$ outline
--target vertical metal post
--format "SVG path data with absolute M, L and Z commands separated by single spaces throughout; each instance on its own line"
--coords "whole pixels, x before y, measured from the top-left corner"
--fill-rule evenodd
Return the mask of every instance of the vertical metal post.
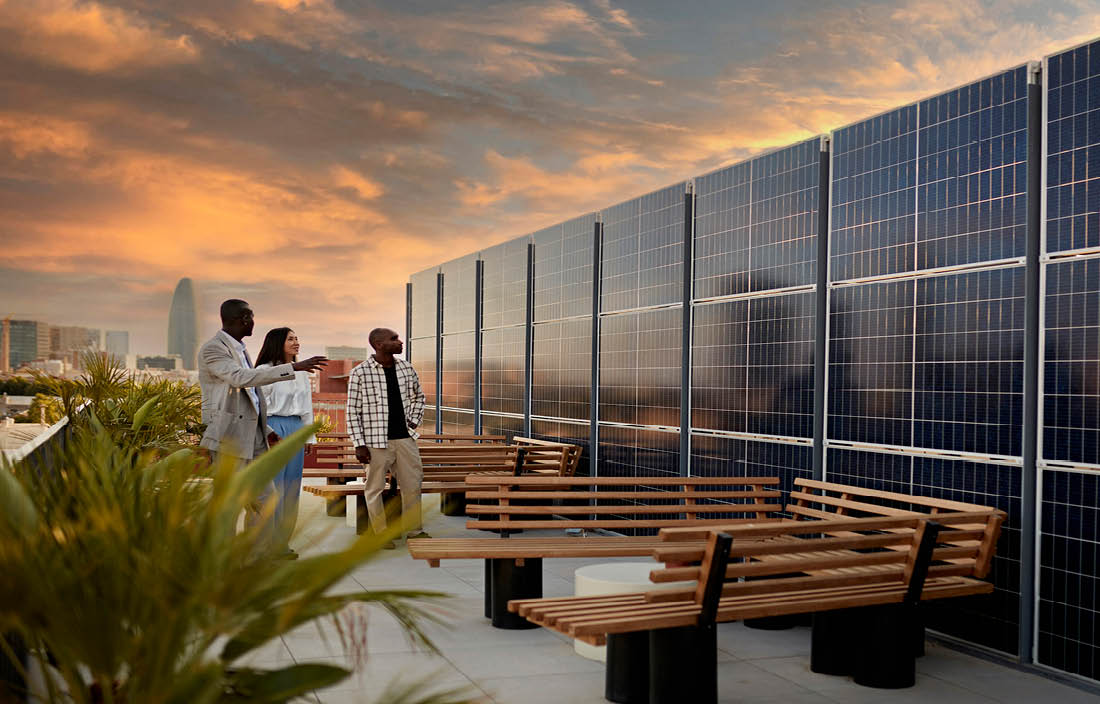
M 689 181 L 684 195 L 683 256 L 683 293 L 681 353 L 681 407 L 680 430 L 680 475 L 686 477 L 690 475 L 691 461 L 691 404 L 692 330 L 693 266 L 694 200 L 693 184 Z
M 412 358 L 412 336 L 413 332 L 412 327 L 413 303 L 412 292 L 413 287 L 411 281 L 406 284 L 406 310 L 405 323 L 406 327 L 405 334 L 405 359 L 411 362 Z
M 1028 185 L 1027 244 L 1025 278 L 1024 412 L 1023 419 L 1020 536 L 1020 597 L 1018 658 L 1021 663 L 1033 663 L 1033 646 L 1036 597 L 1035 567 L 1036 563 L 1037 463 L 1038 412 L 1039 344 L 1040 254 L 1041 215 L 1042 117 L 1043 91 L 1040 72 L 1037 65 L 1030 65 L 1028 76 Z
M 816 304 L 815 321 L 814 386 L 813 452 L 812 477 L 817 480 L 824 480 L 825 441 L 826 429 L 827 370 L 828 300 L 828 239 L 830 196 L 830 145 L 828 137 L 822 137 L 819 170 L 817 241 L 817 269 L 815 299 Z
M 591 365 L 589 471 L 591 476 L 598 476 L 598 444 L 599 440 L 598 423 L 599 377 L 600 290 L 603 225 L 598 217 L 593 230 L 593 245 L 591 331 Z
M 437 272 L 437 307 L 435 341 L 436 347 L 435 363 L 436 381 L 435 405 L 436 415 L 436 426 L 435 430 L 437 434 L 442 433 L 442 421 L 440 408 L 441 404 L 443 376 L 443 341 L 442 337 L 443 327 L 444 277 L 443 272 Z
M 482 434 L 481 414 L 482 350 L 483 300 L 484 262 L 479 258 L 475 264 L 475 321 L 474 328 L 475 332 L 474 351 L 474 434 Z
M 534 268 L 535 246 L 533 242 L 529 242 L 527 246 L 526 288 L 525 339 L 524 402 L 524 436 L 531 436 L 531 408 L 533 365 L 533 354 L 534 336 L 533 329 L 534 307 Z

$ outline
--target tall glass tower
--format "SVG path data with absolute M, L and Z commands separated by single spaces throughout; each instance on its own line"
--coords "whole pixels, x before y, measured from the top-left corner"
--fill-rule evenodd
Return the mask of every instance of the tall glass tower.
M 191 370 L 196 369 L 196 355 L 198 343 L 198 329 L 194 289 L 190 278 L 182 278 L 176 286 L 172 300 L 169 318 L 167 345 L 167 354 L 179 354 L 183 361 L 183 368 Z

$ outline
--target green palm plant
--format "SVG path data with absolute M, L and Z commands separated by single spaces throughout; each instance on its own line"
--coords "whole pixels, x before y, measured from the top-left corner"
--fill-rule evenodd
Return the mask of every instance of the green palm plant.
M 347 677 L 348 669 L 327 664 L 301 664 L 269 670 L 240 664 L 253 650 L 291 629 L 320 617 L 334 617 L 352 603 L 374 603 L 387 610 L 422 648 L 433 649 L 421 625 L 440 618 L 422 604 L 442 594 L 408 590 L 331 594 L 332 586 L 370 558 L 388 536 L 362 536 L 345 549 L 291 561 L 276 560 L 267 552 L 263 524 L 237 531 L 238 518 L 317 427 L 305 427 L 242 469 L 225 460 L 207 468 L 204 458 L 187 448 L 162 457 L 158 451 L 122 443 L 92 414 L 86 431 L 77 433 L 48 467 L 30 460 L 0 468 L 0 633 L 18 636 L 40 662 L 50 661 L 57 678 L 47 680 L 49 702 L 170 704 L 243 701 L 284 702 Z M 405 691 L 392 701 L 464 702 L 461 692 L 423 696 Z M 0 658 L 15 659 L 6 641 L 0 637 Z M 131 422 L 135 438 L 151 411 Z

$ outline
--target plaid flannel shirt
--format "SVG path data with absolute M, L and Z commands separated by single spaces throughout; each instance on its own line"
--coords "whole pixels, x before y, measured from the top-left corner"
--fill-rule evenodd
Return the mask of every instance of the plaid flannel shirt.
M 353 446 L 365 446 L 373 448 L 388 448 L 388 430 L 389 412 L 386 376 L 383 366 L 370 357 L 351 371 L 348 382 L 347 423 Z M 413 366 L 405 360 L 397 358 L 395 362 L 397 379 L 408 426 L 420 426 L 425 408 L 425 396 Z M 418 434 L 410 427 L 409 433 L 412 438 L 417 438 Z

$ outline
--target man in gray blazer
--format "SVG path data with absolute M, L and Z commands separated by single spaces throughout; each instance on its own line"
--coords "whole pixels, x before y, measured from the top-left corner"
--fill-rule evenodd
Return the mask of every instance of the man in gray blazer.
M 200 444 L 211 451 L 215 459 L 222 454 L 230 456 L 242 465 L 268 449 L 272 431 L 267 425 L 266 408 L 263 395 L 257 392 L 255 387 L 293 379 L 295 371 L 314 371 L 324 366 L 328 359 L 317 356 L 298 362 L 260 369 L 254 368 L 242 339 L 253 333 L 254 315 L 247 302 L 232 298 L 221 304 L 220 313 L 223 328 L 199 349 L 199 379 L 202 395 L 202 420 L 207 426 Z M 249 508 L 248 522 L 253 523 L 259 519 L 258 509 L 266 498 L 266 494 L 259 499 L 259 505 Z

